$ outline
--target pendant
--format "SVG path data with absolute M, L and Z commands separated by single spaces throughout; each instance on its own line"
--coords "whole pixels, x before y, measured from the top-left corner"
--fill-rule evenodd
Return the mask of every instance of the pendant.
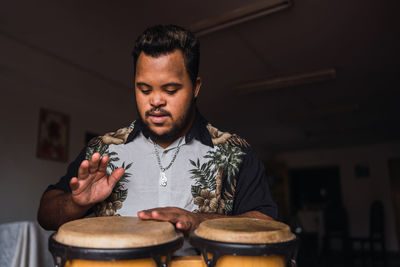
M 166 187 L 167 185 L 167 178 L 164 172 L 161 171 L 160 174 L 160 178 L 159 183 L 160 181 L 160 186 Z

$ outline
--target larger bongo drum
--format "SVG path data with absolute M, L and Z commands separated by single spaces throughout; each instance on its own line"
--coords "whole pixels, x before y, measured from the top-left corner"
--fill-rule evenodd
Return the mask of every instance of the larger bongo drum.
M 183 243 L 183 238 L 182 234 L 176 232 L 174 227 L 170 222 L 148 221 L 143 221 L 135 217 L 113 216 L 115 217 L 107 217 L 87 218 L 69 222 L 61 226 L 58 231 L 49 238 L 49 249 L 54 258 L 56 266 L 80 267 L 89 266 L 167 266 L 174 251 L 181 247 Z
M 197 228 L 190 236 L 190 243 L 195 247 L 201 251 L 207 267 L 228 267 L 240 266 L 253 267 L 264 266 L 273 267 L 296 266 L 295 258 L 297 251 L 297 238 L 290 230 L 288 225 L 276 221 L 247 218 L 223 218 L 204 221 Z

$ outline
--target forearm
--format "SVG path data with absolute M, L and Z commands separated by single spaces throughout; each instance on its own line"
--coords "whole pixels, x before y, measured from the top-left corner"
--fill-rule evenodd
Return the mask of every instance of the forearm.
M 43 195 L 40 204 L 37 217 L 39 223 L 44 229 L 49 230 L 57 230 L 60 226 L 66 222 L 83 217 L 91 206 L 80 206 L 73 202 L 72 198 L 71 193 L 67 193 L 60 190 L 50 190 Z

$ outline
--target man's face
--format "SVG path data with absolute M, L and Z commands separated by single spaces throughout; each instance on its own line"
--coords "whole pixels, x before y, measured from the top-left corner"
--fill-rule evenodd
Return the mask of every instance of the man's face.
M 179 49 L 174 52 L 156 57 L 149 56 L 142 52 L 139 56 L 136 66 L 135 85 L 135 90 L 137 106 L 140 115 L 143 121 L 150 131 L 153 138 L 165 141 L 172 141 L 187 131 L 189 126 L 193 108 L 193 101 L 197 96 L 202 82 L 198 78 L 195 89 L 186 70 L 182 53 Z

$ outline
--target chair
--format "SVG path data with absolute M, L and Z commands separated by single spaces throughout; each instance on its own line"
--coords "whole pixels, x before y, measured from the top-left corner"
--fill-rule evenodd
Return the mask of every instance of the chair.
M 355 237 L 351 238 L 351 250 L 352 248 L 353 261 L 360 259 L 363 264 L 363 266 L 367 266 L 367 260 L 371 261 L 372 266 L 379 262 L 383 263 L 383 266 L 387 266 L 387 262 L 385 240 L 385 232 L 384 207 L 381 201 L 375 201 L 371 203 L 369 211 L 369 233 L 368 237 Z M 359 254 L 354 249 L 354 244 L 359 244 Z
M 385 232 L 384 207 L 381 201 L 374 201 L 370 207 L 370 224 L 369 226 L 370 230 L 369 234 L 370 252 L 373 264 L 377 260 L 382 260 L 384 265 L 387 266 L 386 248 L 385 243 Z

